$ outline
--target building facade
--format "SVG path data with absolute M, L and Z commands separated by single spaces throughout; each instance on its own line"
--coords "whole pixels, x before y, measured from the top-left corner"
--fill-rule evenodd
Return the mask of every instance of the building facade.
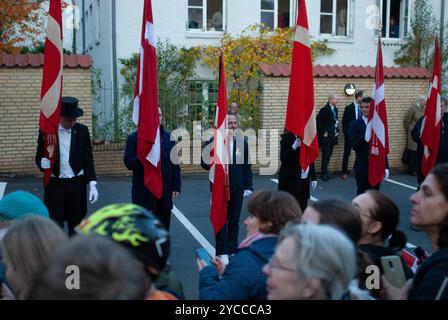
M 376 38 L 378 21 L 382 21 L 383 29 L 383 57 L 385 66 L 394 66 L 394 54 L 409 33 L 410 23 L 414 8 L 414 0 L 306 0 L 311 37 L 315 40 L 327 39 L 329 47 L 336 49 L 333 55 L 320 57 L 315 64 L 328 65 L 341 65 L 373 66 L 376 60 Z M 263 23 L 272 28 L 294 26 L 298 0 L 152 0 L 156 36 L 162 40 L 167 39 L 178 47 L 188 47 L 207 44 L 217 45 L 225 32 L 236 36 L 249 26 L 258 23 Z M 77 38 L 77 46 L 81 53 L 92 55 L 94 68 L 101 71 L 101 83 L 104 95 L 100 106 L 94 106 L 94 112 L 100 115 L 113 116 L 110 105 L 117 104 L 121 83 L 119 58 L 128 58 L 139 51 L 143 4 L 144 0 L 77 0 L 81 17 Z M 429 0 L 436 16 L 446 22 L 448 14 L 448 8 L 443 6 L 444 0 Z M 200 78 L 212 80 L 214 76 L 209 70 L 199 65 L 197 69 Z

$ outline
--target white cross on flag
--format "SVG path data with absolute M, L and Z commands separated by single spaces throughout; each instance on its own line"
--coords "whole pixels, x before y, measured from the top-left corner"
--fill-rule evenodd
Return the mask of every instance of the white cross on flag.
M 375 82 L 372 94 L 372 98 L 369 111 L 368 123 L 366 129 L 365 140 L 370 143 L 370 148 L 368 166 L 368 181 L 371 186 L 375 186 L 381 182 L 384 179 L 386 170 L 386 157 L 389 152 L 388 131 L 386 106 L 384 84 L 384 75 L 382 53 L 381 42 L 381 38 L 380 36 L 378 44 L 377 62 L 375 74 Z
M 163 185 L 161 171 L 161 153 L 160 126 L 158 106 L 157 64 L 156 55 L 156 43 L 154 29 L 151 0 L 145 0 L 144 5 L 141 40 L 141 44 L 139 62 L 137 72 L 133 113 L 132 117 L 137 127 L 137 155 L 144 168 L 144 182 L 147 189 L 156 197 L 160 199 L 162 197 Z

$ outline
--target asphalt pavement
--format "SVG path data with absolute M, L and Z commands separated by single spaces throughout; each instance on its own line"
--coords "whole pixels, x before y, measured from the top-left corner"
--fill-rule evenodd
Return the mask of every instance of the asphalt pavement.
M 171 255 L 170 262 L 175 272 L 183 283 L 186 299 L 198 299 L 198 277 L 195 254 L 195 249 L 202 247 L 213 251 L 215 243 L 209 217 L 210 197 L 208 175 L 182 176 L 182 191 L 180 197 L 174 201 L 175 208 L 171 223 Z M 430 251 L 430 243 L 423 232 L 416 232 L 410 228 L 410 206 L 409 198 L 418 184 L 415 177 L 396 172 L 391 174 L 390 181 L 383 182 L 380 190 L 392 198 L 400 209 L 400 228 L 406 233 L 409 242 Z M 91 213 L 107 204 L 116 203 L 131 202 L 131 179 L 127 177 L 100 177 L 98 181 L 98 189 L 100 193 L 100 197 L 97 203 L 90 205 L 87 212 Z M 355 179 L 352 174 L 347 181 L 336 176 L 328 182 L 318 181 L 318 188 L 312 192 L 312 198 L 317 199 L 337 198 L 350 202 L 356 195 Z M 43 199 L 43 191 L 41 179 L 19 178 L 0 178 L 0 182 L 6 182 L 5 195 L 15 190 L 25 190 L 33 193 Z M 276 177 L 254 175 L 254 190 L 273 190 L 277 189 Z M 246 232 L 243 221 L 247 216 L 247 198 L 245 198 L 240 221 L 240 240 L 244 239 Z

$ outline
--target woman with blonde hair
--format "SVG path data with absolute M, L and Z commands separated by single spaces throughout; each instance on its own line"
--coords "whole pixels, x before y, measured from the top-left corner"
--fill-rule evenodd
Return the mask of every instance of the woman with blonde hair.
M 37 273 L 44 267 L 50 256 L 67 238 L 60 227 L 52 221 L 38 216 L 30 216 L 10 226 L 2 240 L 1 244 L 1 248 L 6 268 L 6 276 L 12 288 L 13 295 L 17 299 L 26 299 Z

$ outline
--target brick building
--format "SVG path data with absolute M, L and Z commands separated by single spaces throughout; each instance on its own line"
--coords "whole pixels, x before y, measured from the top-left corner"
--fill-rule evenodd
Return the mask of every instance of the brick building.
M 402 168 L 401 156 L 405 147 L 406 137 L 403 125 L 403 121 L 405 114 L 419 95 L 427 94 L 430 73 L 424 68 L 385 67 L 385 97 L 387 109 L 390 149 L 389 162 L 391 168 Z M 315 65 L 314 70 L 315 110 L 316 117 L 320 109 L 326 104 L 329 94 L 333 93 L 338 95 L 340 99 L 338 106 L 339 125 L 341 132 L 338 143 L 334 150 L 329 166 L 329 171 L 337 171 L 341 170 L 344 143 L 342 131 L 342 117 L 345 106 L 354 99 L 345 95 L 344 88 L 347 83 L 354 83 L 357 89 L 364 90 L 366 96 L 371 94 L 374 81 L 375 67 L 329 66 Z M 289 86 L 290 66 L 285 64 L 277 65 L 263 65 L 262 70 L 264 74 L 262 81 L 262 89 L 260 113 L 260 128 L 277 128 L 281 134 L 284 127 Z M 353 168 L 354 152 L 351 153 L 349 168 Z M 321 156 L 316 161 L 316 170 L 320 171 Z

